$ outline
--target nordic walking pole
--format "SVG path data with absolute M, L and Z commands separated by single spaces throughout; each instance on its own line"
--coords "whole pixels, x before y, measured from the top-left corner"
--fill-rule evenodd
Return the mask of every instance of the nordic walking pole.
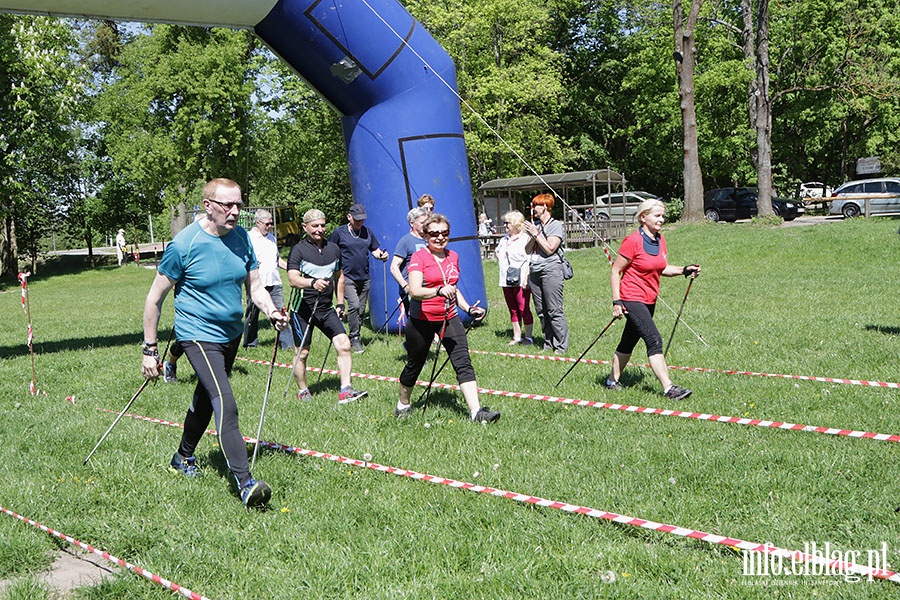
M 385 321 L 383 322 L 387 323 L 388 318 L 387 301 L 387 291 L 386 274 L 387 270 L 386 263 L 387 259 L 382 261 L 383 273 L 383 298 Z
M 558 387 L 562 382 L 581 361 L 587 353 L 613 324 L 619 317 L 613 317 L 611 320 L 595 339 L 584 351 L 555 385 L 554 388 Z
M 125 406 L 94 447 L 93 449 L 84 460 L 82 464 L 85 465 L 110 433 L 123 416 L 130 408 L 137 398 L 152 380 L 148 376 L 137 391 Z
M 277 355 L 278 348 L 280 340 L 280 331 L 276 330 L 275 340 L 272 357 L 265 390 L 264 399 L 261 411 L 260 419 L 256 436 L 256 440 L 250 466 L 252 472 L 258 451 L 259 443 L 267 405 L 267 401 L 269 396 Z M 285 313 L 285 307 L 282 307 L 282 313 Z
M 672 342 L 674 335 L 676 329 L 681 316 L 693 282 L 696 276 L 696 275 L 690 277 L 690 280 L 688 285 L 680 308 L 677 314 L 675 322 L 667 344 L 664 351 L 663 357 L 665 357 Z
M 422 400 L 423 395 L 425 398 L 425 405 L 423 408 L 423 412 L 426 410 L 431 388 L 433 384 L 436 374 L 437 362 L 443 340 L 449 320 L 450 306 L 450 298 L 445 298 L 445 315 L 441 330 L 438 339 L 438 343 L 435 351 L 435 355 L 430 379 L 425 391 L 420 396 L 417 402 Z
M 306 329 L 301 339 L 300 345 L 296 350 L 296 352 L 292 361 L 291 376 L 288 380 L 283 393 L 283 399 L 287 396 L 287 392 L 294 377 L 293 374 L 300 353 L 305 345 L 312 323 L 312 321 L 315 315 L 319 301 L 319 297 L 317 297 Z
M 319 372 L 317 377 L 316 384 L 320 382 L 321 377 L 327 363 L 327 361 L 333 342 L 329 339 L 328 342 L 325 357 L 323 361 L 322 366 Z

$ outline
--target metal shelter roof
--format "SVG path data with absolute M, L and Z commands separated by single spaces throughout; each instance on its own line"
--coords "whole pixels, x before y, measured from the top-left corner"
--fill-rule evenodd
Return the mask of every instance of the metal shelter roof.
M 625 182 L 625 178 L 620 173 L 607 169 L 594 170 L 530 176 L 490 180 L 478 187 L 479 191 L 483 193 L 494 190 L 519 191 L 546 189 L 548 185 L 554 189 L 562 189 L 568 187 L 587 187 L 594 184 L 621 184 Z

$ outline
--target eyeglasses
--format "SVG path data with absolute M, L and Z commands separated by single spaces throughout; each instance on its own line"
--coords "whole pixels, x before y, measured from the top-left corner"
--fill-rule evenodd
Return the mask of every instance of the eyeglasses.
M 274 222 L 262 222 L 262 225 L 267 226 L 265 227 L 270 227 L 274 225 Z
M 505 225 L 509 225 L 512 224 L 508 221 L 503 221 L 502 224 Z
M 434 230 L 426 232 L 426 235 L 432 238 L 445 237 L 449 237 L 449 229 L 445 230 L 435 231 Z
M 240 210 L 243 206 L 243 202 L 234 202 L 230 203 L 222 202 L 212 198 L 205 198 L 209 201 L 219 205 L 227 212 L 231 211 L 232 209 L 236 207 Z

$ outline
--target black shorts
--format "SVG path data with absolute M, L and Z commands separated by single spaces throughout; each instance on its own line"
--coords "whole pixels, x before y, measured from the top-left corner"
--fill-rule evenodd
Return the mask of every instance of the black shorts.
M 295 347 L 310 347 L 313 334 L 313 328 L 309 326 L 311 321 L 312 325 L 324 333 L 330 340 L 341 334 L 346 334 L 343 323 L 332 306 L 325 308 L 317 307 L 313 316 L 311 307 L 302 306 L 299 312 L 291 312 L 291 325 Z M 304 333 L 307 339 L 303 340 Z

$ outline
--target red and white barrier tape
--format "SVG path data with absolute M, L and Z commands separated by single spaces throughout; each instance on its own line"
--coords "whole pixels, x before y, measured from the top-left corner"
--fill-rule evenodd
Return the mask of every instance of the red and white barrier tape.
M 0 511 L 19 520 L 79 547 L 140 575 L 151 581 L 192 600 L 209 600 L 208 598 L 161 577 L 136 565 L 129 563 L 106 552 L 93 547 L 67 535 L 59 532 L 16 513 L 0 505 Z
M 698 420 L 786 430 L 799 431 L 891 442 L 900 442 L 900 434 L 889 434 L 838 428 L 807 425 L 794 423 L 692 412 L 577 399 L 507 391 L 484 388 L 478 388 L 478 393 L 498 396 L 537 400 L 584 407 L 608 409 L 641 414 L 649 414 L 694 419 Z M 352 377 L 380 381 L 399 382 L 398 378 L 357 373 L 351 373 Z M 432 388 L 459 390 L 458 385 L 433 382 Z M 238 357 L 238 360 L 265 365 L 272 364 L 268 361 Z M 337 370 L 326 369 L 321 372 L 328 374 L 340 374 Z M 290 364 L 276 363 L 276 366 L 291 368 Z M 308 371 L 319 372 L 320 368 L 308 367 Z M 429 382 L 417 381 L 417 385 L 425 386 Z
M 21 304 L 26 317 L 27 327 L 27 344 L 31 358 L 32 374 L 32 378 L 29 387 L 29 392 L 33 397 L 43 392 L 37 388 L 35 362 L 33 347 L 33 330 L 28 297 L 27 278 L 32 274 L 29 272 L 20 272 L 17 277 L 21 285 Z M 44 396 L 49 395 L 44 390 Z
M 508 499 L 523 503 L 550 508 L 618 523 L 695 539 L 709 543 L 723 545 L 743 550 L 782 557 L 800 563 L 818 564 L 828 567 L 832 572 L 855 573 L 868 577 L 889 580 L 900 584 L 900 574 L 890 570 L 874 568 L 870 566 L 835 560 L 798 551 L 779 548 L 768 543 L 762 544 L 639 518 L 519 493 L 475 484 L 362 460 L 264 441 L 259 441 L 260 445 L 279 451 L 322 459 L 408 478 Z M 167 426 L 182 427 L 180 424 L 137 415 L 126 414 L 133 418 Z M 246 443 L 256 443 L 257 439 L 244 436 Z M 207 430 L 208 434 L 215 435 L 215 431 Z M 104 412 L 114 412 L 102 408 Z
M 900 383 L 839 378 L 757 372 L 734 370 L 724 370 L 708 368 L 669 365 L 668 369 L 698 372 L 714 373 L 730 375 L 741 375 L 802 380 L 809 381 L 856 385 L 900 389 Z M 517 358 L 521 358 L 562 362 L 575 362 L 579 359 L 562 356 L 555 356 L 474 350 L 470 349 L 470 354 L 492 355 Z M 591 359 L 581 359 L 581 362 L 586 364 L 609 365 L 612 361 Z M 635 366 L 650 368 L 650 364 L 631 363 Z
M 610 266 L 614 264 L 614 259 L 611 253 L 611 250 L 607 242 L 604 238 L 601 238 L 601 246 L 604 253 L 608 261 Z

